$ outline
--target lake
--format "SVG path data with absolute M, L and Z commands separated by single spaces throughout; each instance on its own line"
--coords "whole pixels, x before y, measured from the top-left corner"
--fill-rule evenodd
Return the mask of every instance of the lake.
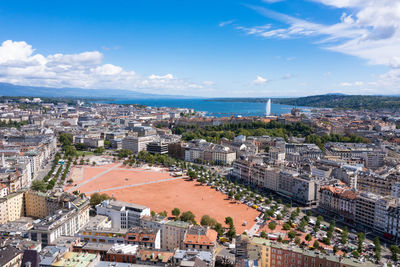
M 233 115 L 236 116 L 240 115 L 243 116 L 265 116 L 266 107 L 266 103 L 235 102 L 211 101 L 206 101 L 203 99 L 128 99 L 124 100 L 117 100 L 108 102 L 108 103 L 123 104 L 139 104 L 154 107 L 168 107 L 191 108 L 197 111 L 206 111 L 208 116 L 220 117 Z M 271 108 L 271 115 L 277 115 L 289 113 L 294 106 L 276 104 L 272 103 Z M 310 109 L 305 107 L 298 107 L 301 109 Z

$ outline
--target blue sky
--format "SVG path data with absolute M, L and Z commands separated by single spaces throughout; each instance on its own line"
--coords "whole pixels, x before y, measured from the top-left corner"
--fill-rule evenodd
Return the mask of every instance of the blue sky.
M 264 96 L 301 96 L 337 92 L 353 94 L 400 94 L 400 11 L 400 0 L 291 0 L 284 1 L 272 0 L 154 1 L 22 1 L 14 0 L 0 2 L 0 81 L 23 85 L 62 87 L 124 89 L 153 93 L 223 97 Z

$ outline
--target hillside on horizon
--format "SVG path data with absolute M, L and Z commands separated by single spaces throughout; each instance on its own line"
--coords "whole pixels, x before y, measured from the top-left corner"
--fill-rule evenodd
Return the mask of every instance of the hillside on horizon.
M 98 98 L 111 99 L 109 98 L 118 99 L 141 98 L 196 98 L 192 96 L 174 95 L 164 95 L 144 93 L 136 91 L 127 90 L 119 89 L 93 89 L 71 88 L 38 87 L 34 86 L 27 86 L 15 85 L 8 83 L 0 83 L 0 96 L 15 96 L 48 97 L 62 97 L 89 98 L 93 98 L 100 99 Z

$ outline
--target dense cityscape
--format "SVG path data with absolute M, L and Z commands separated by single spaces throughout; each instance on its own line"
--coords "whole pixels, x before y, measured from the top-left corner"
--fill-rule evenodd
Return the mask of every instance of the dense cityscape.
M 272 116 L 267 106 L 266 117 L 208 117 L 207 113 L 185 108 L 153 107 L 96 103 L 83 100 L 43 102 L 41 98 L 21 98 L 3 100 L 1 106 L 1 152 L 0 200 L 1 266 L 72 266 L 129 266 L 144 265 L 167 266 L 374 266 L 381 264 L 396 266 L 399 252 L 400 196 L 400 112 L 390 111 L 317 109 L 307 113 L 294 107 L 288 115 Z
M 88 0 L 48 1 L 13 0 L 0 3 L 0 267 L 373 267 L 400 267 L 400 0 L 144 0 Z

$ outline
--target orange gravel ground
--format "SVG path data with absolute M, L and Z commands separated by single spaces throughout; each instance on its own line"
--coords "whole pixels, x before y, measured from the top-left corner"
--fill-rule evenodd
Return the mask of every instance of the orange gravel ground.
M 174 180 L 116 190 L 101 192 L 115 197 L 117 200 L 144 205 L 149 207 L 156 212 L 167 211 L 170 215 L 173 208 L 179 208 L 181 212 L 190 210 L 194 213 L 198 222 L 203 215 L 209 215 L 224 225 L 224 221 L 225 217 L 229 216 L 233 218 L 237 233 L 241 233 L 255 224 L 254 220 L 259 213 L 255 210 L 243 204 L 228 200 L 227 196 L 207 186 L 200 185 L 196 182 L 183 179 Z M 118 168 L 86 184 L 79 188 L 80 192 L 91 192 L 120 186 L 161 180 L 169 178 L 174 178 L 167 172 L 143 171 L 132 171 L 137 169 L 125 170 Z M 106 169 L 94 168 L 90 166 L 84 166 L 84 180 L 77 182 L 78 184 L 89 179 L 99 173 Z M 247 226 L 241 226 L 244 221 L 248 222 Z M 124 180 L 128 177 L 128 181 Z
M 131 185 L 160 180 L 174 178 L 168 173 L 162 173 L 146 171 L 137 171 L 127 170 L 115 169 L 86 184 L 78 189 L 82 192 L 90 192 L 95 191 L 101 189 L 111 188 L 121 186 Z
M 79 184 L 82 183 L 98 174 L 108 169 L 106 168 L 94 168 L 86 166 L 81 167 L 81 166 L 77 168 L 83 168 L 83 178 L 79 180 L 74 180 L 74 181 L 71 186 L 67 184 L 64 188 L 65 191 L 73 187 L 74 187 L 75 184 Z

